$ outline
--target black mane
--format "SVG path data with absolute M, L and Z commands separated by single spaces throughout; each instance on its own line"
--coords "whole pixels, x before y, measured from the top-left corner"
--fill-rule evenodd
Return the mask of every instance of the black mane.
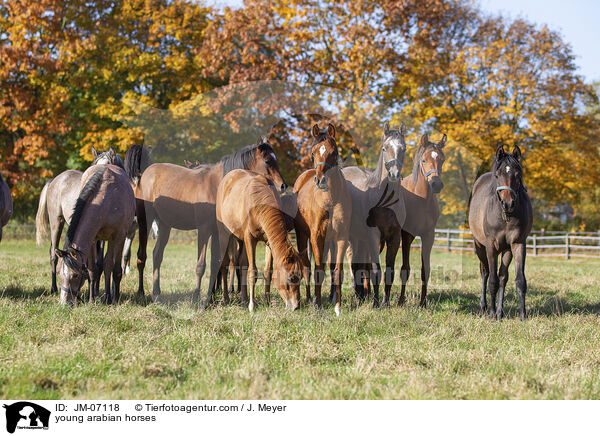
M 249 169 L 255 159 L 256 149 L 264 153 L 274 153 L 274 151 L 268 142 L 261 142 L 263 143 L 246 146 L 239 150 L 229 155 L 223 157 L 221 161 L 223 164 L 223 175 L 225 175 L 229 172 L 235 169 Z
M 127 150 L 125 157 L 125 169 L 130 181 L 138 181 L 144 170 L 152 163 L 149 150 L 145 147 L 139 144 L 135 144 Z
M 106 167 L 94 173 L 86 183 L 80 193 L 75 205 L 70 225 L 69 226 L 65 243 L 65 248 L 68 248 L 73 239 L 80 220 L 86 205 L 92 196 L 97 190 L 102 181 L 104 174 L 108 169 Z

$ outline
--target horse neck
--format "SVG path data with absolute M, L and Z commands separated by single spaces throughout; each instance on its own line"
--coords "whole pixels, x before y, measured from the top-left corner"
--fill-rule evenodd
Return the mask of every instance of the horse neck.
M 272 252 L 275 263 L 281 263 L 286 258 L 288 253 L 293 250 L 293 246 L 289 240 L 287 230 L 285 224 L 285 218 L 283 214 L 279 209 L 272 207 L 266 207 L 260 214 L 260 219 L 261 225 L 268 241 Z
M 434 197 L 431 188 L 424 175 L 420 165 L 418 165 L 417 170 L 417 180 L 413 187 L 412 192 L 416 195 L 422 198 L 430 198 Z
M 330 196 L 337 199 L 337 195 L 344 189 L 347 189 L 346 182 L 344 177 L 340 166 L 336 165 L 327 171 L 328 181 L 327 180 Z
M 86 262 L 89 255 L 89 250 L 100 228 L 100 222 L 96 219 L 88 219 L 88 209 L 87 206 L 84 210 L 77 227 L 71 244 L 85 254 Z M 90 200 L 86 206 L 92 201 Z

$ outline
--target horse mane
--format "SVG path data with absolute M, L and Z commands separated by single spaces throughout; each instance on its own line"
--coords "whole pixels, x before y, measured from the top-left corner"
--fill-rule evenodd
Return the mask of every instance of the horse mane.
M 108 156 L 109 158 L 109 164 L 115 165 L 125 170 L 125 166 L 123 161 L 121 157 L 113 150 L 114 154 L 112 159 L 110 159 L 111 153 L 111 149 L 101 153 L 94 159 L 93 163 L 94 165 L 103 157 Z
M 383 152 L 380 152 L 376 169 L 373 171 L 371 171 L 366 180 L 367 186 L 372 186 L 379 182 L 379 178 L 381 173 L 383 170 L 384 163 L 383 162 Z
M 77 228 L 85 207 L 92 196 L 97 190 L 102 181 L 104 174 L 109 168 L 105 167 L 94 173 L 86 183 L 80 193 L 75 205 L 70 225 L 69 226 L 65 243 L 65 247 L 67 248 L 73 240 Z
M 508 153 L 506 153 L 503 157 L 502 159 L 498 160 L 494 157 L 493 164 L 493 169 L 494 173 L 498 170 L 501 165 L 506 161 L 510 164 L 516 166 L 519 170 L 523 170 L 521 164 L 512 154 Z
M 124 168 L 128 176 L 130 181 L 135 183 L 141 176 L 147 167 L 151 165 L 152 159 L 148 148 L 138 144 L 135 144 L 126 151 Z
M 274 151 L 270 144 L 263 142 L 259 144 L 248 145 L 237 151 L 222 158 L 221 161 L 223 164 L 223 176 L 235 169 L 249 169 L 255 160 L 256 149 L 264 153 L 274 153 Z

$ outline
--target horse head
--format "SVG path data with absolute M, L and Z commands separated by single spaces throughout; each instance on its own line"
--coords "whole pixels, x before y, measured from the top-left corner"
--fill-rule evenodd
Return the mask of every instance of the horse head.
M 517 144 L 515 145 L 512 153 L 506 153 L 503 144 L 499 144 L 496 151 L 494 170 L 494 175 L 496 179 L 496 194 L 501 204 L 502 208 L 504 214 L 509 214 L 513 212 L 518 205 L 519 193 L 523 185 L 522 180 L 521 151 Z
M 311 154 L 315 171 L 315 176 L 314 180 L 317 187 L 322 190 L 328 190 L 327 180 L 328 182 L 327 171 L 337 165 L 339 156 L 336 140 L 336 130 L 333 124 L 329 123 L 326 129 L 321 130 L 317 124 L 312 127 L 311 132 L 313 138 L 311 146 Z
M 400 129 L 390 129 L 389 121 L 384 124 L 383 132 L 381 152 L 388 179 L 393 182 L 401 179 L 401 172 L 404 160 L 406 149 L 406 144 L 405 140 L 406 130 L 404 123 L 402 123 Z
M 417 152 L 419 169 L 435 194 L 440 193 L 444 185 L 441 177 L 442 171 L 442 167 L 445 161 L 445 156 L 443 152 L 443 149 L 447 141 L 447 136 L 444 134 L 439 142 L 437 143 L 430 142 L 427 134 L 424 134 L 420 140 L 419 148 Z

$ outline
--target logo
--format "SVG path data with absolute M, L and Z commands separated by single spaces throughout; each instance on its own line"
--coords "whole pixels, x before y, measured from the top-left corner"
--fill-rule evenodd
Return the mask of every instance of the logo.
M 14 433 L 16 429 L 48 429 L 51 412 L 45 408 L 34 403 L 23 401 L 3 406 L 6 410 L 6 428 L 9 433 Z

